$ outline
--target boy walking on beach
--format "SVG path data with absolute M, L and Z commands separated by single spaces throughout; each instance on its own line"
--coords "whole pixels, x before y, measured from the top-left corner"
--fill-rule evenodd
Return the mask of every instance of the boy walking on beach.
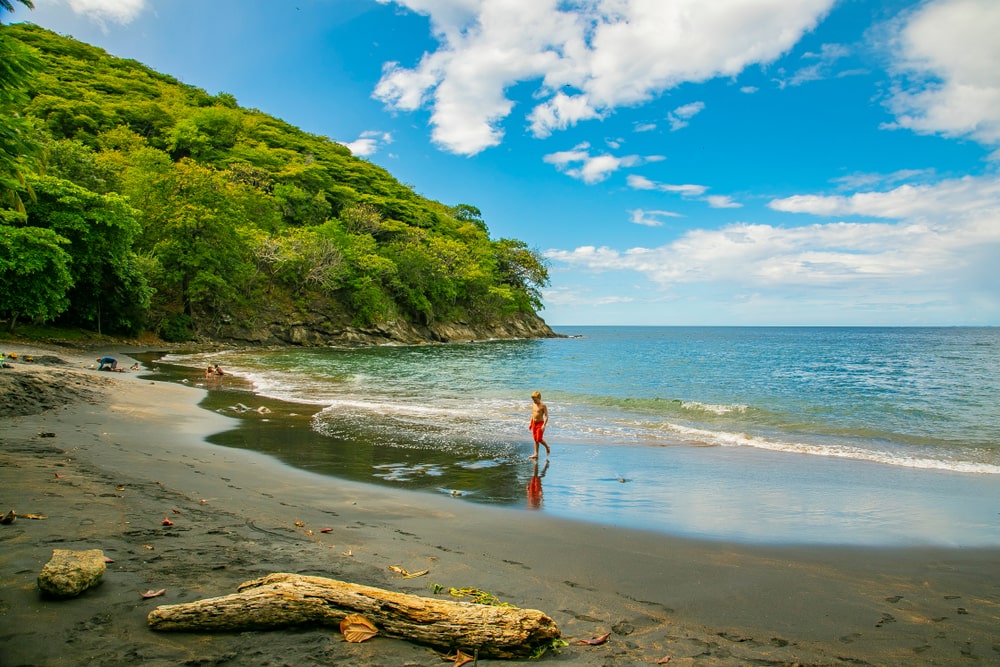
M 550 453 L 550 448 L 544 439 L 544 430 L 547 425 L 549 418 L 547 407 L 541 400 L 541 395 L 539 391 L 535 391 L 531 396 L 532 400 L 532 413 L 529 427 L 532 432 L 534 443 L 534 454 L 528 458 L 537 460 L 539 452 L 539 443 L 545 446 L 547 458 Z

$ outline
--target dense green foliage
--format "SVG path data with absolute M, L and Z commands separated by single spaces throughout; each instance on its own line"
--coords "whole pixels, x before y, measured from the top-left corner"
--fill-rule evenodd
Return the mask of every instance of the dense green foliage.
M 311 135 L 259 111 L 241 108 L 231 94 L 212 95 L 130 61 L 29 24 L 0 25 L 0 283 L 0 317 L 50 319 L 111 332 L 137 332 L 145 326 L 175 340 L 195 332 L 214 336 L 235 321 L 245 326 L 321 313 L 329 322 L 362 326 L 383 322 L 492 322 L 541 308 L 540 290 L 549 280 L 543 259 L 520 240 L 491 239 L 479 210 L 469 205 L 447 206 L 420 196 L 379 167 L 351 155 L 347 148 L 321 136 Z

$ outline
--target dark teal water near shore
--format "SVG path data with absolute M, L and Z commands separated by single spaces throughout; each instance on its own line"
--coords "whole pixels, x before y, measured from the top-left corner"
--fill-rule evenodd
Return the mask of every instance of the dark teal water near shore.
M 200 382 L 196 370 L 214 362 L 252 383 L 254 395 L 213 400 L 275 407 L 270 416 L 253 412 L 242 432 L 217 436 L 220 443 L 266 450 L 283 462 L 334 476 L 452 495 L 459 501 L 474 501 L 528 507 L 600 523 L 615 523 L 680 534 L 752 541 L 869 544 L 923 543 L 969 545 L 1000 543 L 1000 328 L 825 328 L 561 327 L 567 338 L 420 346 L 171 355 L 164 362 L 192 369 L 191 381 Z M 541 504 L 528 499 L 524 490 L 534 471 L 527 425 L 531 390 L 541 390 L 553 416 L 547 433 L 554 455 L 538 468 L 544 490 Z

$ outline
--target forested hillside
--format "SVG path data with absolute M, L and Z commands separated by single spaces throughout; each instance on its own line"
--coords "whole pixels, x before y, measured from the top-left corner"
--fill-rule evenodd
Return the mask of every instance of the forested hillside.
M 128 60 L 29 24 L 0 25 L 0 315 L 12 328 L 21 321 L 51 321 L 107 333 L 135 334 L 146 329 L 174 342 L 194 337 L 261 342 L 327 343 L 351 330 L 402 339 L 552 334 L 536 314 L 548 275 L 543 259 L 522 240 L 492 239 L 478 209 L 468 204 L 447 205 L 426 199 L 381 168 L 351 155 L 347 148 L 324 137 L 309 134 L 258 110 L 241 108 L 232 94 L 211 94 Z

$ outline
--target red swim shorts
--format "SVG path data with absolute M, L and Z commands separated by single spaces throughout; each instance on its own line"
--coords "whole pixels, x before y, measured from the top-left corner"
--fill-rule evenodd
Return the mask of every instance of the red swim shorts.
M 544 434 L 544 422 L 540 421 L 532 421 L 531 424 L 531 431 L 535 442 L 542 441 Z

